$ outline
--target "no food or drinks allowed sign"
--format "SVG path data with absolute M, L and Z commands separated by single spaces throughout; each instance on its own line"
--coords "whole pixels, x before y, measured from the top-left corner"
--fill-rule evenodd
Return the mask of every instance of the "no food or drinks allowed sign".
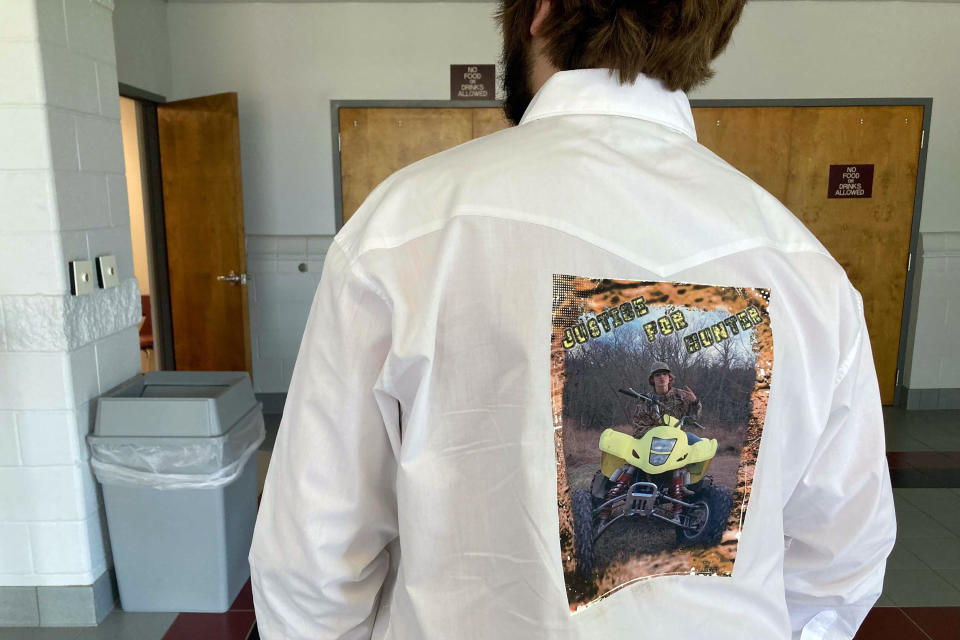
M 495 100 L 495 64 L 482 64 L 480 65 L 450 65 L 451 75 L 451 100 Z
M 874 174 L 874 164 L 830 164 L 829 171 L 828 198 L 871 198 Z

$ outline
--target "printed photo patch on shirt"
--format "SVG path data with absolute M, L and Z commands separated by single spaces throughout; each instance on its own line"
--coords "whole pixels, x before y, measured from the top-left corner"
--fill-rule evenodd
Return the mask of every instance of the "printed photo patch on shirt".
M 678 574 L 732 575 L 761 439 L 773 367 L 773 337 L 768 310 L 769 290 L 684 283 L 641 282 L 554 275 L 551 356 L 552 403 L 558 474 L 559 533 L 569 605 L 573 613 L 638 580 Z

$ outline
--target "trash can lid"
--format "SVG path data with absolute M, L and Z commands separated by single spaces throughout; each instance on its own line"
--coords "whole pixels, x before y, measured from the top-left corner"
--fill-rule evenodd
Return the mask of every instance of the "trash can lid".
M 209 437 L 225 434 L 241 418 L 257 405 L 248 373 L 242 372 L 175 371 L 157 371 L 139 375 L 126 381 L 98 398 L 94 434 L 98 436 L 150 437 L 179 436 Z

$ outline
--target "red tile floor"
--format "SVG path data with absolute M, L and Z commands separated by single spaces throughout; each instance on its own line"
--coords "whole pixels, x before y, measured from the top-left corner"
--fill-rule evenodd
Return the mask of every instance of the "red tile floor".
M 227 612 L 222 614 L 196 613 L 180 613 L 161 640 L 245 640 L 252 635 L 259 639 L 259 635 L 254 632 L 255 618 L 251 585 L 248 580 Z
M 877 607 L 872 609 L 854 640 L 960 640 L 960 607 Z M 223 614 L 184 613 L 179 615 L 163 637 L 163 640 L 247 640 L 259 640 L 259 635 L 256 631 L 251 590 L 249 580 L 228 612 Z
M 960 607 L 910 607 L 904 608 L 886 607 L 872 609 L 855 637 L 855 640 L 960 640 Z

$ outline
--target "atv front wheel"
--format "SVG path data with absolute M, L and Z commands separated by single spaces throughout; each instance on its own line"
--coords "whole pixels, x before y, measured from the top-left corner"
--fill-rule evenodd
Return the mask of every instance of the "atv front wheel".
M 593 501 L 590 491 L 583 489 L 579 489 L 574 492 L 572 499 L 572 511 L 574 526 L 575 548 L 577 556 L 577 571 L 584 576 L 590 576 L 594 569 L 594 534 Z
M 677 527 L 676 531 L 678 546 L 691 546 L 695 545 L 710 546 L 720 543 L 732 506 L 732 495 L 729 489 L 716 485 L 711 485 L 703 488 L 695 494 L 690 502 L 694 508 L 685 507 L 683 521 L 694 528 Z

